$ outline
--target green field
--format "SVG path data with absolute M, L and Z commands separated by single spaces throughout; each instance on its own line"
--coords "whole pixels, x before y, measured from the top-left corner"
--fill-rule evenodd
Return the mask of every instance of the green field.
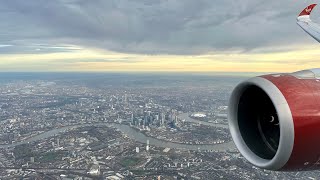
M 120 163 L 122 166 L 127 168 L 138 165 L 140 163 L 141 159 L 136 157 L 126 157 L 122 159 Z

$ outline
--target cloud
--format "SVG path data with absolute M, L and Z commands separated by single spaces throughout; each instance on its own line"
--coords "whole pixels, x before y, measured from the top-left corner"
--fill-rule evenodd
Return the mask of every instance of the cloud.
M 70 45 L 58 45 L 60 46 L 49 44 L 36 44 L 28 43 L 30 44 L 20 43 L 14 43 L 16 44 L 4 45 L 6 44 L 1 45 L 0 43 L 0 54 L 39 54 L 52 53 L 67 52 L 71 52 L 81 50 L 81 48 Z
M 14 44 L 14 46 L 0 48 L 0 53 L 24 53 L 28 52 L 34 53 L 36 49 L 43 49 L 43 53 L 50 52 L 63 51 L 63 49 L 51 49 L 57 44 L 70 44 L 93 48 L 97 48 L 126 53 L 149 54 L 176 54 L 185 55 L 224 51 L 237 50 L 250 53 L 260 49 L 287 46 L 293 44 L 310 44 L 314 41 L 303 33 L 295 22 L 296 15 L 307 5 L 305 2 L 284 0 L 280 1 L 276 0 L 265 1 L 261 0 L 230 0 L 226 1 L 210 0 L 101 0 L 57 0 L 53 1 L 41 0 L 24 1 L 20 0 L 1 1 L 0 8 L 0 42 L 4 44 Z M 47 44 L 47 48 L 37 48 L 29 44 Z M 314 17 L 318 17 L 319 13 L 316 13 Z

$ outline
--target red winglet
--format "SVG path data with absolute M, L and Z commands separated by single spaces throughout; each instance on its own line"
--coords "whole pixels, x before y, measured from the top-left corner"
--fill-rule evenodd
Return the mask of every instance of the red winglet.
M 314 8 L 317 4 L 312 4 L 310 5 L 303 10 L 299 15 L 299 16 L 310 15 L 310 14 Z

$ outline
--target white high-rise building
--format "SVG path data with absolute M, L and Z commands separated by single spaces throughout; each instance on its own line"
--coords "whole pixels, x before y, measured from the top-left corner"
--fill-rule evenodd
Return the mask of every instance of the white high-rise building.
M 149 140 L 147 140 L 146 152 L 147 151 L 149 151 Z

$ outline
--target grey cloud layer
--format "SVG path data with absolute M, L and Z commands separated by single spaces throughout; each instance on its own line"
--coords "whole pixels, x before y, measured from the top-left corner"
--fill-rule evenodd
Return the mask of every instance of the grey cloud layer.
M 296 16 L 307 4 L 303 2 L 284 0 L 222 0 L 141 0 L 33 0 L 0 0 L 0 44 L 7 44 L 18 45 L 31 43 L 73 44 L 106 49 L 121 52 L 148 54 L 197 54 L 212 51 L 219 51 L 237 49 L 248 51 L 257 48 L 288 45 L 308 42 L 312 42 L 295 23 Z M 15 51 L 14 46 L 6 49 L 11 52 Z M 5 50 L 0 47 L 0 53 L 4 53 Z M 314 16 L 318 17 L 319 13 Z

